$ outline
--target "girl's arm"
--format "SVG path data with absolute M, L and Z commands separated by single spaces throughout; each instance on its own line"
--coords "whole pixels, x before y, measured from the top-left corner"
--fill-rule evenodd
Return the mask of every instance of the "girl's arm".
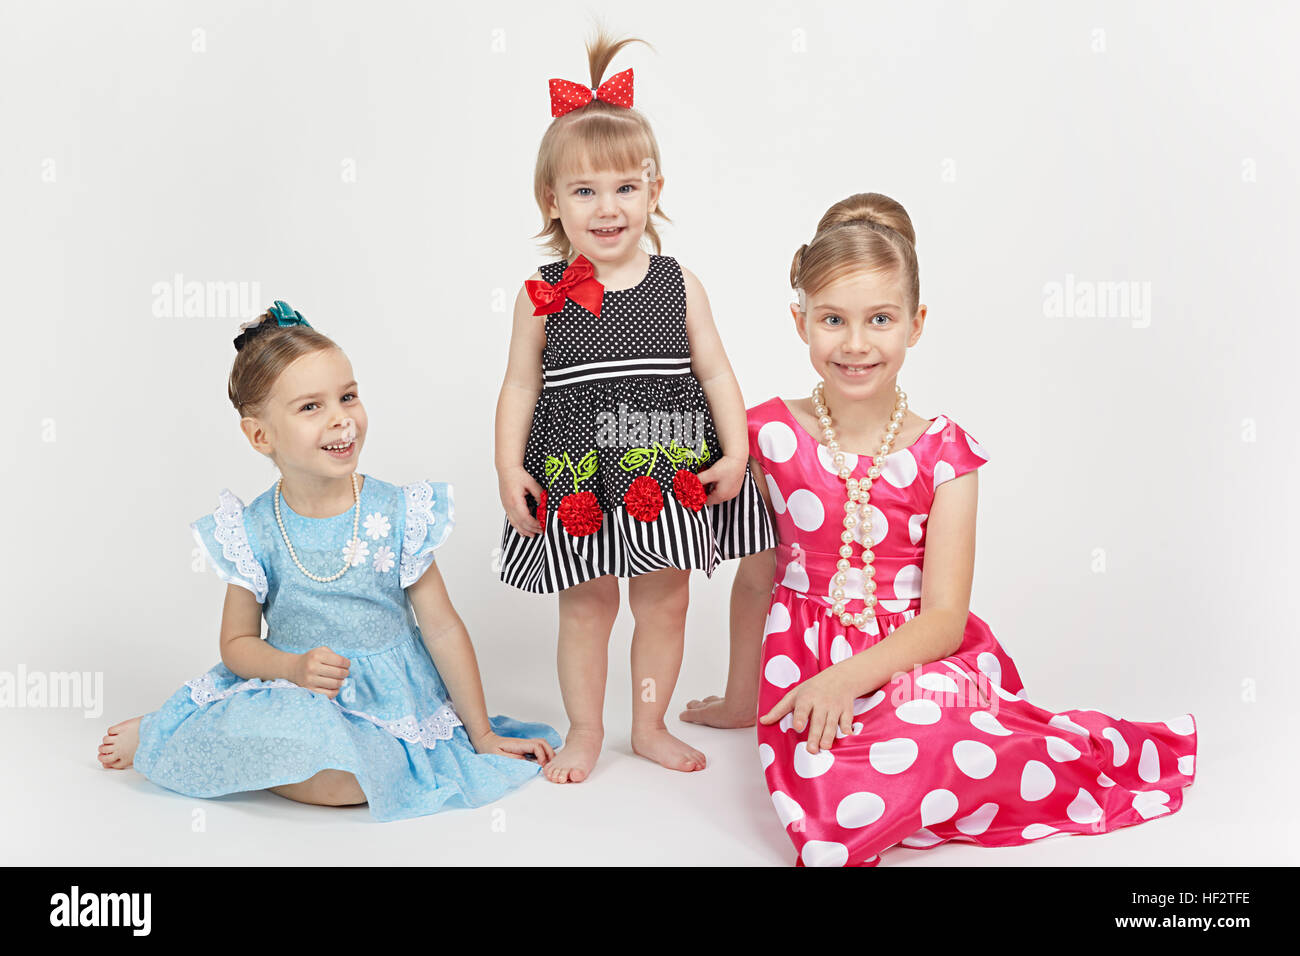
M 763 633 L 775 575 L 775 548 L 741 557 L 733 584 L 730 603 L 730 657 L 725 695 L 721 698 L 711 697 L 682 713 L 679 719 L 716 727 L 746 727 L 754 725 L 758 698 Z M 769 492 L 757 461 L 750 458 L 751 474 L 763 497 L 771 519 L 775 523 Z
M 324 694 L 331 698 L 335 697 L 348 673 L 350 661 L 326 647 L 318 647 L 301 654 L 282 651 L 261 638 L 261 606 L 247 588 L 229 583 L 223 609 L 220 639 L 221 661 L 236 675 L 245 679 L 255 678 L 264 680 L 287 679 L 307 689 Z
M 220 635 L 220 657 L 225 666 L 238 676 L 245 679 L 293 679 L 292 670 L 298 655 L 279 650 L 261 638 L 262 607 L 248 589 L 234 584 L 228 584 L 223 608 Z
M 921 603 L 919 613 L 874 645 L 835 666 L 847 665 L 860 696 L 873 693 L 900 672 L 909 672 L 913 666 L 940 660 L 954 653 L 961 646 L 968 617 L 973 578 L 977 501 L 977 473 L 975 469 L 943 483 L 935 491 L 927 521 Z
M 547 741 L 529 738 L 526 745 L 511 745 L 509 750 L 503 748 L 501 741 L 517 739 L 498 737 L 491 729 L 475 653 L 466 628 L 451 602 L 435 561 L 406 591 L 427 649 L 448 690 L 454 709 L 477 752 L 517 756 L 527 752 L 533 753 L 542 764 L 555 756 Z
M 542 488 L 524 468 L 523 461 L 533 413 L 543 384 L 541 356 L 545 343 L 545 324 L 542 318 L 533 314 L 533 305 L 522 285 L 515 303 L 507 367 L 496 410 L 495 429 L 495 464 L 498 474 L 500 496 L 509 521 L 522 536 L 530 537 L 541 532 L 541 524 L 529 511 L 525 497 L 526 493 L 539 498 Z M 531 278 L 542 279 L 538 271 Z
M 715 485 L 707 500 L 708 505 L 732 499 L 740 490 L 748 457 L 748 433 L 746 413 L 741 392 L 714 322 L 706 293 L 697 277 L 683 266 L 682 269 L 686 292 L 686 325 L 691 354 L 692 371 L 703 387 L 725 454 L 698 476 L 702 483 Z
M 920 612 L 879 642 L 822 671 L 793 688 L 773 708 L 759 718 L 761 723 L 771 724 L 792 712 L 791 726 L 797 734 L 808 730 L 807 750 L 814 754 L 833 745 L 837 729 L 848 735 L 852 729 L 854 700 L 877 691 L 897 674 L 909 672 L 914 666 L 944 659 L 961 646 L 968 617 L 973 575 L 977 486 L 975 470 L 946 481 L 935 491 L 927 526 Z

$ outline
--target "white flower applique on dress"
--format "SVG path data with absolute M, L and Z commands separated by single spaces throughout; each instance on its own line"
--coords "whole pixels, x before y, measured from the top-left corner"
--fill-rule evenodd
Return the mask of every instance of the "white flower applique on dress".
M 388 536 L 391 529 L 389 519 L 381 513 L 376 513 L 368 515 L 364 523 L 367 535 L 373 539 L 377 540 Z
M 375 572 L 383 574 L 391 570 L 394 566 L 396 562 L 395 553 L 388 545 L 381 545 L 376 551 L 373 563 L 373 568 Z
M 369 549 L 367 544 L 362 538 L 355 538 L 342 547 L 342 553 L 352 566 L 357 566 L 365 562 L 369 555 Z

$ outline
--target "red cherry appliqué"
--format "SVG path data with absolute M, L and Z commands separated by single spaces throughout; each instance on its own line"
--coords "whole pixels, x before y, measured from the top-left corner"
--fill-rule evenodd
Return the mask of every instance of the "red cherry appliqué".
M 597 497 L 593 492 L 585 491 L 570 494 L 561 499 L 557 509 L 558 518 L 567 532 L 575 536 L 584 536 L 596 532 L 601 525 L 602 513 Z
M 677 500 L 685 507 L 697 513 L 703 506 L 707 498 L 707 493 L 696 474 L 684 469 L 680 469 L 674 474 L 673 485 L 673 493 Z
M 663 506 L 663 495 L 657 480 L 647 475 L 642 475 L 633 481 L 624 496 L 623 500 L 628 513 L 642 522 L 651 522 L 658 516 Z

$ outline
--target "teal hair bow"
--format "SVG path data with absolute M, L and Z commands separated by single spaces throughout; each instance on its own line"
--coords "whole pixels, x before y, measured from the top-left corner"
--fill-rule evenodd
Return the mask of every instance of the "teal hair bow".
M 282 328 L 299 325 L 311 328 L 310 324 L 301 314 L 282 300 L 275 300 L 265 315 L 257 317 L 242 324 L 240 333 L 234 340 L 234 346 L 238 352 L 254 337 L 262 331 L 272 326 L 264 320 L 266 314 L 275 319 L 277 326 Z

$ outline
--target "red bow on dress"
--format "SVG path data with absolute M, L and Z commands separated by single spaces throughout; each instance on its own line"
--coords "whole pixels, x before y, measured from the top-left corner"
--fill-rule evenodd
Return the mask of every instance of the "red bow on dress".
M 526 280 L 525 285 L 528 296 L 535 306 L 533 315 L 543 315 L 561 311 L 567 297 L 599 317 L 604 290 L 603 286 L 594 276 L 594 266 L 583 256 L 579 254 L 565 270 L 559 282 L 553 285 L 542 280 Z
M 564 79 L 553 78 L 549 80 L 552 117 L 558 117 L 572 110 L 588 104 L 595 98 L 614 105 L 631 108 L 633 104 L 633 70 L 629 68 L 616 74 L 596 88 L 594 95 L 592 89 Z

